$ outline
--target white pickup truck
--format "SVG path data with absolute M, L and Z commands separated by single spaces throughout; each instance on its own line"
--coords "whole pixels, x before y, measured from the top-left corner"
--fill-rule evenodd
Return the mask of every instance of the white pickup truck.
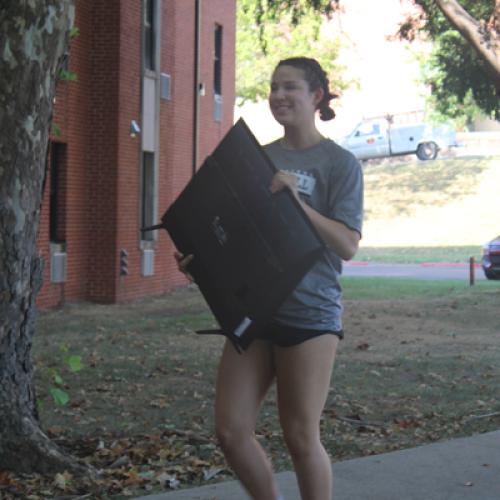
M 358 124 L 352 132 L 340 141 L 340 145 L 354 154 L 360 160 L 410 154 L 415 153 L 420 160 L 432 160 L 436 158 L 440 149 L 456 146 L 456 138 L 455 131 L 449 126 L 433 127 L 424 123 L 400 124 L 395 124 L 392 116 L 381 118 L 368 119 Z

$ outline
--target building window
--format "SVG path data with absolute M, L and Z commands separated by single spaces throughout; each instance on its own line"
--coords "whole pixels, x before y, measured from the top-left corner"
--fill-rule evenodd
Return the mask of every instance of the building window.
M 144 63 L 145 69 L 156 71 L 156 0 L 144 0 Z
M 49 238 L 52 243 L 64 243 L 66 239 L 65 225 L 66 219 L 65 213 L 66 203 L 66 145 L 59 143 L 51 142 L 50 149 L 50 186 L 49 209 Z
M 142 181 L 141 206 L 141 227 L 146 227 L 154 225 L 156 223 L 154 219 L 154 202 L 155 180 L 155 170 L 154 165 L 155 161 L 155 157 L 154 153 L 148 152 L 143 152 Z M 147 231 L 143 233 L 142 239 L 150 241 L 154 240 L 154 235 L 153 231 Z
M 222 82 L 222 34 L 223 30 L 222 26 L 217 24 L 214 31 L 214 54 L 213 77 L 213 82 L 214 94 L 218 95 L 222 95 L 222 90 L 221 86 Z
M 223 102 L 222 97 L 222 39 L 223 29 L 221 25 L 216 24 L 214 32 L 214 56 L 213 73 L 214 105 L 214 113 L 213 117 L 216 122 L 222 122 L 222 106 Z

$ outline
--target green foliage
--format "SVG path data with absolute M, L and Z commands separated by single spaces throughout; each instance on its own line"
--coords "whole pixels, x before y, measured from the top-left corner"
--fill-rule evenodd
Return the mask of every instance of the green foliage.
M 62 133 L 60 126 L 58 125 L 54 122 L 52 122 L 51 127 L 51 135 L 55 136 L 56 137 L 61 137 Z
M 50 393 L 54 401 L 58 406 L 62 406 L 66 405 L 69 401 L 69 395 L 63 390 L 59 388 L 55 387 L 50 387 L 49 389 L 49 393 Z
M 60 372 L 57 368 L 50 368 L 49 373 L 51 384 L 48 389 L 49 393 L 52 397 L 55 404 L 60 406 L 64 406 L 69 402 L 70 398 L 69 394 L 64 390 L 65 384 Z M 74 373 L 81 371 L 84 367 L 81 360 L 81 356 L 77 355 L 68 355 L 69 349 L 66 344 L 62 344 L 59 348 L 61 353 L 63 354 L 63 361 L 66 369 Z
M 429 102 L 435 118 L 441 119 L 448 118 L 454 119 L 459 127 L 464 125 L 480 114 L 485 114 L 493 118 L 499 119 L 498 99 L 493 81 L 488 75 L 484 68 L 484 63 L 473 48 L 453 27 L 440 11 L 433 0 L 414 0 L 423 10 L 425 14 L 425 22 L 416 30 L 426 35 L 434 42 L 432 52 L 429 58 L 423 61 L 423 79 L 431 91 Z M 487 21 L 493 13 L 494 3 L 490 0 L 463 0 L 459 3 L 477 20 Z M 410 37 L 407 24 L 400 32 L 403 37 Z
M 66 360 L 67 365 L 69 369 L 73 372 L 78 372 L 83 369 L 83 365 L 81 361 L 81 356 L 80 356 L 72 355 L 74 356 L 69 356 Z
M 448 31 L 455 31 L 437 6 L 434 0 L 414 0 L 414 3 L 422 8 L 426 15 L 426 20 L 424 25 L 420 30 L 429 34 L 431 38 L 435 39 L 440 37 L 444 33 Z M 460 0 L 459 3 L 471 16 L 478 20 L 481 19 L 488 20 L 492 14 L 494 9 L 494 1 L 490 0 Z
M 59 74 L 59 79 L 63 81 L 77 81 L 77 74 L 74 72 L 69 70 L 63 69 L 62 69 Z
M 322 54 L 316 58 L 328 67 L 329 73 L 335 69 L 332 62 L 339 47 L 331 40 L 327 42 L 318 37 L 320 20 L 335 11 L 339 4 L 339 0 L 238 0 L 237 86 L 237 95 L 244 100 L 262 98 L 267 94 L 267 83 L 274 64 L 281 58 L 301 54 Z M 496 90 L 493 82 L 484 69 L 484 63 L 469 43 L 464 40 L 440 11 L 434 0 L 413 0 L 422 10 L 422 16 L 413 17 L 402 23 L 399 33 L 402 38 L 412 39 L 417 32 L 435 42 L 432 54 L 423 67 L 424 81 L 432 91 L 429 100 L 432 118 L 436 121 L 454 120 L 458 127 L 462 127 L 478 115 L 483 114 L 500 120 Z M 492 15 L 496 3 L 491 0 L 460 0 L 460 4 L 477 20 L 485 24 Z M 336 88 L 340 90 L 346 86 L 338 79 Z
M 60 406 L 63 406 L 67 404 L 69 400 L 69 394 L 61 388 L 64 386 L 64 381 L 61 376 L 58 370 L 52 367 L 49 371 L 51 381 L 54 385 L 49 386 L 49 393 L 52 397 L 55 403 Z
M 238 33 L 237 38 L 236 93 L 241 103 L 247 100 L 255 101 L 267 97 L 271 74 L 276 64 L 282 59 L 293 56 L 304 55 L 316 58 L 324 68 L 329 76 L 332 89 L 341 91 L 347 85 L 339 76 L 343 68 L 335 64 L 339 48 L 339 40 L 321 32 L 321 27 L 325 18 L 316 11 L 312 3 L 322 4 L 321 11 L 325 13 L 325 7 L 328 2 L 314 2 L 302 0 L 283 2 L 271 2 L 248 0 L 239 0 L 237 4 L 237 19 Z M 295 9 L 300 9 L 300 16 Z
M 320 15 L 330 15 L 338 5 L 339 0 L 253 0 L 250 2 L 243 2 L 254 7 L 256 25 L 262 26 L 269 21 L 273 22 L 279 19 L 283 15 L 290 15 L 294 26 L 298 24 L 304 16 L 308 16 L 311 12 L 315 12 Z
M 79 28 L 75 26 L 70 31 L 69 36 L 70 40 L 71 40 L 79 36 L 80 34 L 80 30 Z

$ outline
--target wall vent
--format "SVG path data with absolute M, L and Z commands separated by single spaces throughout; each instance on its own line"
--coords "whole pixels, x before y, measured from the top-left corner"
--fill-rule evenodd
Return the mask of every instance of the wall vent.
M 162 99 L 169 100 L 171 99 L 171 74 L 161 73 L 160 78 L 160 95 Z
M 154 261 L 155 251 L 151 249 L 146 249 L 142 251 L 141 267 L 142 275 L 145 276 L 150 276 L 154 275 Z
M 61 283 L 66 281 L 66 270 L 67 254 L 64 252 L 54 252 L 51 256 L 50 281 L 54 283 Z
M 218 94 L 214 94 L 214 119 L 217 123 L 222 121 L 222 110 L 223 100 L 222 96 Z

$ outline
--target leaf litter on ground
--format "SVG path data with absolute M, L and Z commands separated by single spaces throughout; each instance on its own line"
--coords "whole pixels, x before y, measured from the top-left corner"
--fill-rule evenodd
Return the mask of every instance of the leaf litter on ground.
M 101 472 L 97 479 L 74 477 L 64 471 L 50 475 L 22 475 L 0 470 L 0 499 L 96 498 L 124 498 L 233 478 L 214 437 L 212 416 L 216 368 L 222 345 L 221 337 L 197 337 L 194 330 L 211 327 L 214 321 L 199 293 L 188 288 L 148 301 L 106 307 L 89 304 L 72 305 L 40 314 L 33 356 L 37 367 L 35 375 L 43 429 L 60 447 Z M 346 338 L 341 345 L 321 426 L 324 443 L 334 461 L 381 453 L 498 428 L 500 413 L 497 390 L 500 371 L 497 361 L 500 351 L 494 295 L 471 299 L 472 291 L 465 297 L 346 301 L 345 322 Z M 257 435 L 278 471 L 292 468 L 278 425 L 274 387 L 263 405 Z M 62 373 L 69 400 L 65 406 L 55 406 L 50 395 L 49 367 Z M 79 357 L 77 372 L 70 369 L 60 355 L 61 338 L 71 354 Z

